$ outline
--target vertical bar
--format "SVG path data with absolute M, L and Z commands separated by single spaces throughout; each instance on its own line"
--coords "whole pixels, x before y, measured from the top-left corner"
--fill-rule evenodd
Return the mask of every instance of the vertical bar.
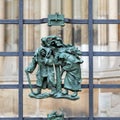
M 19 120 L 22 120 L 23 118 L 23 0 L 19 0 L 19 108 L 18 106 L 19 110 Z
M 89 120 L 93 120 L 93 9 L 92 11 L 93 7 L 93 0 L 89 0 L 88 9 L 89 14 L 88 15 L 88 27 L 89 41 Z

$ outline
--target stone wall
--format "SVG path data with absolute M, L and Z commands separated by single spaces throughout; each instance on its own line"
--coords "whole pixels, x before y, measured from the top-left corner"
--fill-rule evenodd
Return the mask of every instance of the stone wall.
M 24 89 L 23 96 L 23 108 L 24 116 L 44 116 L 53 110 L 60 109 L 64 112 L 66 117 L 69 116 L 89 116 L 89 89 L 84 89 L 79 93 L 80 99 L 76 101 L 73 101 L 61 99 L 56 100 L 51 98 L 40 100 L 32 99 L 28 97 L 30 90 L 28 89 Z M 74 40 L 74 44 L 79 47 L 80 51 L 88 51 L 88 25 L 83 24 L 81 25 L 70 25 L 66 24 L 64 28 L 58 27 L 48 28 L 47 24 L 41 25 L 30 25 L 26 24 L 28 25 L 24 25 L 24 51 L 33 51 L 38 48 L 41 44 L 40 38 L 46 36 L 50 34 L 60 36 L 64 38 L 64 43 L 72 43 L 72 40 Z M 24 0 L 24 19 L 37 19 L 46 18 L 48 14 L 53 14 L 56 12 L 63 13 L 67 18 L 84 19 L 88 19 L 88 0 L 66 0 L 61 2 L 61 0 L 51 0 L 51 2 L 48 0 Z M 94 89 L 94 116 L 109 116 L 114 117 L 120 116 L 120 89 Z M 99 56 L 94 58 L 94 75 L 94 84 L 120 84 L 120 57 L 109 57 Z M 112 25 L 102 24 L 93 25 L 94 51 L 120 51 L 120 25 L 116 24 Z M 120 4 L 119 0 L 93 0 L 93 15 L 94 19 L 120 19 Z M 8 24 L 0 24 L 0 52 L 6 51 L 9 52 L 17 52 L 18 48 L 19 32 L 18 25 Z M 18 57 L 6 57 L 0 56 L 0 73 L 0 84 L 18 84 Z M 18 116 L 18 89 L 0 89 L 0 116 Z M 0 0 L 0 15 L 0 19 L 19 19 L 19 14 L 18 10 L 19 6 L 19 0 Z M 89 62 L 88 57 L 81 57 L 85 61 L 81 67 L 82 71 L 83 84 L 88 84 L 89 72 Z M 31 60 L 31 57 L 24 57 L 24 69 Z M 35 84 L 35 73 L 31 77 Z M 28 84 L 25 75 L 24 76 L 24 84 Z

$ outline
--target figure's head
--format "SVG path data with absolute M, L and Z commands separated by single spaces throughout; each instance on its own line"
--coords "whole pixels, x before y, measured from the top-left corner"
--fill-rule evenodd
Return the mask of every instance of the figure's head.
M 75 46 L 71 46 L 67 48 L 66 51 L 67 53 L 79 56 L 81 55 L 81 51 L 76 47 Z
M 53 35 L 45 37 L 44 36 L 41 40 L 42 42 L 42 46 L 45 47 L 50 47 L 48 46 L 55 47 L 59 47 L 63 46 L 63 43 L 61 38 L 57 36 Z
M 41 49 L 40 54 L 41 56 L 45 57 L 46 55 L 46 50 L 45 49 Z
M 44 47 L 48 47 L 48 44 L 47 39 L 48 38 L 45 37 L 41 38 L 43 48 Z

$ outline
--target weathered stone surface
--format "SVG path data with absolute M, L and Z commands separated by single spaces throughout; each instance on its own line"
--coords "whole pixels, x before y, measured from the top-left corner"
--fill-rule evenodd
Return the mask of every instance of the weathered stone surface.
M 18 112 L 18 91 L 16 90 L 11 90 L 4 89 L 0 90 L 0 116 L 17 116 Z

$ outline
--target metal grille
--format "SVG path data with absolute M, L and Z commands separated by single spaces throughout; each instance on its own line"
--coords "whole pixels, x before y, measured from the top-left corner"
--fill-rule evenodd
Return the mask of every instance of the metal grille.
M 93 105 L 94 101 L 93 100 L 93 90 L 96 88 L 116 88 L 120 88 L 120 84 L 93 84 L 93 57 L 96 56 L 120 56 L 120 52 L 94 52 L 93 49 L 93 24 L 120 24 L 120 20 L 97 20 L 93 19 L 93 9 L 92 11 L 93 5 L 93 0 L 89 0 L 88 9 L 89 13 L 88 20 L 78 20 L 65 18 L 65 23 L 74 24 L 88 24 L 88 28 L 89 46 L 89 51 L 87 52 L 82 51 L 83 55 L 84 56 L 88 56 L 89 58 L 89 84 L 83 84 L 82 87 L 84 89 L 89 89 L 89 116 L 87 117 L 66 118 L 66 119 L 70 119 L 89 120 L 120 120 L 120 117 L 94 117 L 93 110 L 94 112 Z M 23 49 L 23 24 L 40 24 L 47 23 L 48 19 L 47 18 L 36 20 L 29 20 L 23 19 L 23 0 L 19 0 L 19 19 L 17 20 L 0 20 L 0 24 L 18 24 L 19 26 L 19 51 L 17 52 L 0 52 L 0 56 L 18 56 L 19 58 L 19 83 L 18 85 L 12 84 L 0 85 L 0 89 L 17 89 L 19 90 L 18 99 L 19 97 L 18 108 L 19 114 L 18 112 L 18 117 L 9 117 L 11 118 L 6 117 L 2 118 L 0 116 L 0 119 L 5 120 L 34 120 L 47 119 L 45 118 L 41 118 L 23 117 L 23 89 L 29 88 L 28 87 L 28 85 L 24 85 L 23 82 L 23 56 L 33 56 L 33 52 L 24 52 Z

